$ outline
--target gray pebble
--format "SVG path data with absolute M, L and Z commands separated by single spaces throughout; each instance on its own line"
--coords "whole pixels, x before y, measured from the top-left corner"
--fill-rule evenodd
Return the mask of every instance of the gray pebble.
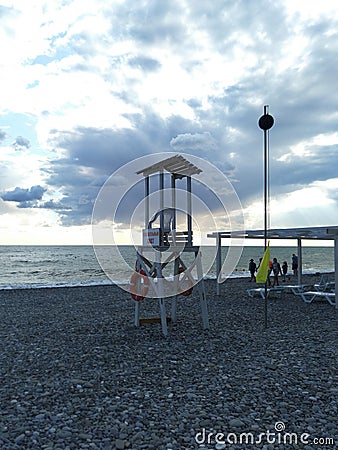
M 240 428 L 244 426 L 245 425 L 244 422 L 237 418 L 236 418 L 229 420 L 229 424 L 230 428 Z

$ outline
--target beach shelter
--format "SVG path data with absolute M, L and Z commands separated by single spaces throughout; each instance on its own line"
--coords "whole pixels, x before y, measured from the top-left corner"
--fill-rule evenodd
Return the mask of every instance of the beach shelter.
M 302 243 L 304 240 L 317 241 L 321 241 L 334 240 L 335 244 L 335 276 L 337 279 L 338 273 L 338 227 L 323 226 L 319 227 L 287 228 L 276 228 L 268 230 L 268 239 L 271 240 L 277 239 L 278 240 L 297 240 L 298 276 L 297 282 L 299 286 L 302 284 Z M 264 230 L 246 230 L 233 232 L 225 231 L 219 231 L 208 234 L 207 237 L 215 239 L 216 243 L 216 276 L 221 282 L 222 274 L 222 259 L 221 255 L 222 241 L 224 239 L 234 238 L 238 237 L 248 239 L 257 239 L 264 240 Z M 216 292 L 219 296 L 221 291 L 220 283 L 217 283 Z
M 337 313 L 338 311 L 338 300 L 337 302 L 338 296 L 338 227 L 327 227 L 326 232 L 334 241 L 334 254 L 335 274 L 335 306 Z

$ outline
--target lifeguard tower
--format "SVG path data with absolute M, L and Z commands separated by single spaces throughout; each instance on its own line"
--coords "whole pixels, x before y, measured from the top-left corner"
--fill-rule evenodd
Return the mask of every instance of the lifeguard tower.
M 208 314 L 204 284 L 200 247 L 193 244 L 192 216 L 192 177 L 203 171 L 180 155 L 176 155 L 145 168 L 136 173 L 144 175 L 145 197 L 144 202 L 145 216 L 142 245 L 137 248 L 137 257 L 135 271 L 131 281 L 130 290 L 135 303 L 135 313 L 134 322 L 137 327 L 146 322 L 161 322 L 163 335 L 168 336 L 167 321 L 176 322 L 177 299 L 181 296 L 185 297 L 191 294 L 194 286 L 198 288 L 203 328 L 207 329 L 209 325 Z M 159 302 L 160 318 L 148 318 L 140 319 L 140 308 L 144 297 L 151 298 L 157 298 Z M 186 231 L 177 231 L 177 215 L 186 216 Z M 176 181 L 186 179 L 185 190 L 177 190 Z M 167 317 L 165 301 L 171 298 L 171 315 Z M 151 193 L 150 185 L 156 182 L 156 193 Z M 178 208 L 177 204 L 182 204 L 182 197 L 185 197 L 185 208 Z M 165 181 L 168 185 L 168 176 L 170 180 L 170 187 L 165 189 Z M 179 193 L 179 202 L 176 200 Z M 152 217 L 149 216 L 152 208 Z

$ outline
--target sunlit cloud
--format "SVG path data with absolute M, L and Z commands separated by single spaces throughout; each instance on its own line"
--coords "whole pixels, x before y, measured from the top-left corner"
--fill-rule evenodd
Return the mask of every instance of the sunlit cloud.
M 323 3 L 301 1 L 263 2 L 227 2 L 216 0 L 212 2 L 144 2 L 105 0 L 50 2 L 44 0 L 31 2 L 3 1 L 0 10 L 2 20 L 0 58 L 1 76 L 0 93 L 1 99 L 0 122 L 1 179 L 0 192 L 5 196 L 0 203 L 0 213 L 9 230 L 11 218 L 15 227 L 29 233 L 30 215 L 40 214 L 45 229 L 55 227 L 60 236 L 77 239 L 71 230 L 81 226 L 83 239 L 87 239 L 92 207 L 100 187 L 111 173 L 127 162 L 143 155 L 174 150 L 198 155 L 216 165 L 232 182 L 243 205 L 249 228 L 262 227 L 262 201 L 263 167 L 262 134 L 256 123 L 266 103 L 276 122 L 270 133 L 271 220 L 278 226 L 312 225 L 337 222 L 336 171 L 338 156 L 336 67 L 338 11 L 335 0 L 328 0 Z M 33 186 L 41 186 L 42 198 L 17 202 L 7 199 L 19 193 L 30 195 Z M 25 234 L 17 232 L 18 240 Z

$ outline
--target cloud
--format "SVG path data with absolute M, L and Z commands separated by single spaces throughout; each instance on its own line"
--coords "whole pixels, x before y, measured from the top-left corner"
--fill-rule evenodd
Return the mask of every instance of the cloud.
M 0 142 L 4 141 L 6 139 L 7 135 L 7 133 L 5 131 L 1 130 L 0 131 Z
M 219 146 L 216 140 L 212 136 L 210 132 L 204 132 L 202 133 L 197 133 L 193 134 L 189 133 L 182 134 L 177 136 L 170 141 L 170 145 L 172 146 L 174 150 L 184 151 L 191 152 L 189 151 L 196 152 L 194 151 L 200 152 L 219 151 Z
M 145 72 L 151 72 L 155 71 L 161 67 L 161 63 L 157 60 L 149 57 L 139 56 L 138 56 L 129 60 L 129 65 L 132 67 L 139 68 L 143 70 Z
M 166 120 L 162 119 L 149 108 L 145 108 L 142 115 L 130 116 L 132 128 L 116 130 L 79 127 L 78 129 L 70 131 L 55 131 L 50 137 L 51 146 L 62 149 L 63 154 L 62 158 L 52 160 L 46 172 L 45 182 L 52 189 L 62 190 L 64 196 L 63 201 L 67 208 L 62 214 L 61 220 L 63 224 L 90 223 L 92 207 L 100 189 L 107 178 L 120 167 L 137 157 L 161 151 L 173 151 L 169 144 L 171 137 L 188 129 L 196 129 L 200 131 L 199 127 L 186 120 L 179 117 L 172 117 Z
M 8 136 L 18 136 L 13 143 L 14 148 L 35 156 L 36 179 L 26 178 L 25 185 L 40 184 L 47 187 L 50 200 L 30 199 L 30 190 L 5 191 L 21 183 L 24 171 L 19 172 L 20 160 L 11 155 L 13 148 L 2 150 L 3 195 L 15 198 L 21 208 L 40 207 L 42 215 L 49 209 L 59 215 L 64 226 L 90 223 L 92 206 L 103 183 L 116 169 L 137 157 L 158 152 L 174 151 L 195 154 L 212 162 L 230 178 L 244 206 L 257 205 L 262 201 L 263 169 L 262 133 L 256 124 L 267 103 L 276 122 L 270 133 L 270 179 L 272 196 L 298 192 L 305 195 L 304 187 L 336 177 L 338 138 L 336 133 L 338 94 L 336 83 L 335 56 L 338 50 L 338 17 L 334 1 L 324 7 L 316 3 L 248 1 L 178 2 L 133 1 L 115 2 L 108 1 L 76 2 L 70 0 L 63 6 L 46 2 L 33 9 L 23 3 L 15 8 L 0 8 L 4 33 L 0 54 L 3 59 L 1 96 L 3 111 L 15 111 L 16 116 L 3 114 L 2 119 L 12 122 L 6 131 L 0 131 L 0 143 Z M 337 203 L 334 189 L 325 193 Z
M 23 148 L 27 148 L 27 150 L 30 146 L 30 141 L 26 138 L 21 136 L 17 136 L 15 140 L 12 145 L 14 146 L 16 150 L 19 150 Z
M 1 198 L 5 201 L 16 202 L 25 205 L 29 204 L 26 202 L 34 202 L 42 199 L 43 195 L 46 191 L 46 189 L 39 185 L 28 188 L 24 188 L 16 187 L 13 191 L 8 191 L 0 195 Z
M 71 210 L 71 208 L 69 207 L 61 201 L 54 201 L 53 199 L 51 200 L 50 200 L 40 204 L 39 205 L 38 207 L 42 209 L 49 209 L 58 211 L 62 211 Z

